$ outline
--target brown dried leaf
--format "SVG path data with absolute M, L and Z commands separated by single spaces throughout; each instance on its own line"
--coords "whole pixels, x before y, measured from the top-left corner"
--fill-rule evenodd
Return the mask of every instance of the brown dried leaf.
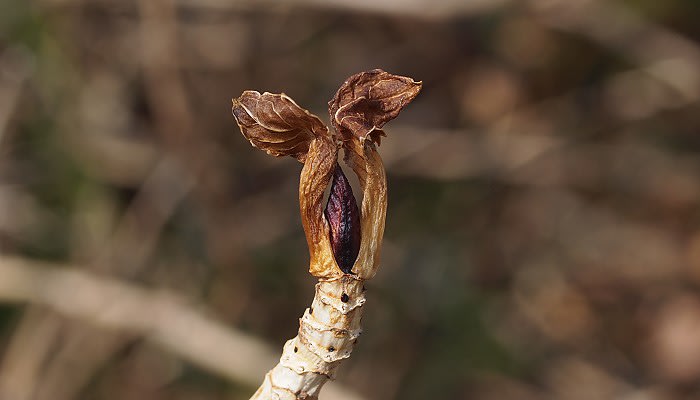
M 333 124 L 342 142 L 345 152 L 345 160 L 358 176 L 363 193 L 361 209 L 361 243 L 358 256 L 352 271 L 363 279 L 369 279 L 373 277 L 379 265 L 384 228 L 387 203 L 387 187 L 384 167 L 376 147 L 380 142 L 380 137 L 385 134 L 381 129 L 385 123 L 396 117 L 405 106 L 419 94 L 422 84 L 410 78 L 394 75 L 378 69 L 354 75 L 344 82 L 329 105 L 329 110 Z
M 239 98 L 233 100 L 232 112 L 244 136 L 250 141 L 252 145 L 274 156 L 292 156 L 303 163 L 311 142 L 317 136 L 329 136 L 327 128 L 320 119 L 298 105 L 290 98 L 284 94 L 260 93 L 256 91 L 245 91 Z
M 285 95 L 245 91 L 239 99 L 233 100 L 233 113 L 244 136 L 255 146 L 275 156 L 290 155 L 305 163 L 301 173 L 299 192 L 300 211 L 310 253 L 310 274 L 323 279 L 334 279 L 351 272 L 361 279 L 370 279 L 378 269 L 387 203 L 385 171 L 377 149 L 384 124 L 395 117 L 420 91 L 421 83 L 408 78 L 390 74 L 378 69 L 353 75 L 345 81 L 328 106 L 337 136 L 332 137 L 322 122 Z M 356 206 L 346 180 L 336 187 L 329 200 L 328 217 L 324 217 L 323 199 L 325 190 L 330 182 L 337 164 L 338 140 L 342 141 L 345 152 L 345 160 L 358 176 L 363 193 L 360 221 L 360 234 L 357 236 L 357 211 L 348 207 Z M 346 217 L 354 221 L 344 226 Z M 352 231 L 343 233 L 349 225 Z M 336 261 L 338 254 L 342 260 Z
M 323 214 L 323 199 L 325 190 L 330 182 L 337 162 L 337 147 L 334 141 L 328 136 L 320 136 L 311 142 L 300 177 L 299 196 L 300 212 L 310 254 L 310 273 L 314 276 L 321 278 L 329 278 L 341 276 L 343 273 L 336 264 L 329 235 L 329 226 Z
M 337 145 L 320 119 L 299 106 L 290 98 L 284 94 L 261 93 L 254 91 L 246 91 L 237 99 L 233 100 L 232 112 L 244 136 L 255 146 L 274 156 L 292 156 L 304 163 L 300 180 L 299 196 L 302 221 L 310 254 L 310 271 L 314 276 L 327 278 L 343 274 L 335 262 L 329 236 L 329 227 L 323 216 L 323 202 L 324 192 L 330 182 L 337 159 Z
M 348 141 L 353 136 L 357 137 L 362 144 L 368 136 L 373 141 L 378 144 L 383 133 L 381 129 L 385 123 L 396 117 L 405 106 L 416 97 L 422 86 L 422 82 L 417 82 L 410 78 L 391 74 L 379 69 L 354 74 L 344 82 L 329 103 L 329 111 L 332 122 L 342 141 Z
M 358 177 L 363 194 L 361 209 L 361 241 L 358 255 L 352 270 L 361 279 L 371 279 L 376 273 L 379 266 L 387 205 L 387 187 L 385 170 L 376 146 L 371 140 L 360 144 L 359 138 L 347 143 L 354 145 L 346 152 L 345 160 Z

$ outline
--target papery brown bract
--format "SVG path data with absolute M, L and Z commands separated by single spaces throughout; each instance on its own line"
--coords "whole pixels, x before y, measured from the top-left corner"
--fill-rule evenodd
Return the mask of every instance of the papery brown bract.
M 422 82 L 417 82 L 410 78 L 391 74 L 379 69 L 354 74 L 344 82 L 329 103 L 329 111 L 332 123 L 342 141 L 351 140 L 350 134 L 356 137 L 362 142 L 368 137 L 377 144 L 381 143 L 379 138 L 385 134 L 380 130 L 385 123 L 396 117 L 405 106 L 416 97 L 422 86 Z
M 336 132 L 332 137 L 319 118 L 299 106 L 287 95 L 246 91 L 237 99 L 233 100 L 232 111 L 243 134 L 253 145 L 275 156 L 292 156 L 304 163 L 300 180 L 299 198 L 301 215 L 310 255 L 310 272 L 316 277 L 330 279 L 352 271 L 362 280 L 373 277 L 379 265 L 387 202 L 385 171 L 377 149 L 384 124 L 395 117 L 419 92 L 422 84 L 411 79 L 376 69 L 353 75 L 344 82 L 329 103 L 331 120 Z M 348 236 L 338 241 L 341 224 L 330 228 L 324 213 L 322 202 L 324 191 L 330 182 L 337 160 L 338 140 L 345 149 L 345 160 L 359 178 L 363 199 L 361 207 L 359 248 L 354 265 L 350 265 L 357 241 Z M 341 221 L 331 217 L 340 217 L 340 212 L 327 216 L 332 224 Z M 337 262 L 339 253 L 342 262 Z
M 353 75 L 344 82 L 329 103 L 329 112 L 333 125 L 345 151 L 345 161 L 351 167 L 358 177 L 363 194 L 361 209 L 361 245 L 353 271 L 362 279 L 369 279 L 374 276 L 379 266 L 387 203 L 386 177 L 382 161 L 376 148 L 384 132 L 380 129 L 389 121 L 397 116 L 404 107 L 417 96 L 422 86 L 422 82 L 417 82 L 410 78 L 391 74 L 378 69 Z
M 284 94 L 260 93 L 256 91 L 245 91 L 239 98 L 233 100 L 232 112 L 244 136 L 255 146 L 274 156 L 291 156 L 303 162 L 309 150 L 310 142 L 315 138 L 321 136 L 328 136 L 328 129 L 319 118 L 299 106 L 290 98 Z
M 325 190 L 330 182 L 337 160 L 337 147 L 334 141 L 328 136 L 320 136 L 311 142 L 300 177 L 299 198 L 300 212 L 310 254 L 309 272 L 316 277 L 327 279 L 341 276 L 343 273 L 335 262 L 329 235 L 329 227 L 323 215 L 323 198 Z
M 358 177 L 363 193 L 360 224 L 361 228 L 361 239 L 360 247 L 353 271 L 359 278 L 364 280 L 371 279 L 376 273 L 379 266 L 387 205 L 387 188 L 385 170 L 375 144 L 371 141 L 366 141 L 361 145 L 358 139 L 348 142 L 345 154 L 346 161 Z M 351 145 L 354 150 L 347 150 Z
M 343 274 L 335 263 L 328 234 L 328 225 L 323 216 L 323 198 L 325 190 L 330 182 L 337 159 L 338 147 L 326 127 L 319 118 L 299 106 L 290 98 L 284 94 L 260 93 L 256 91 L 245 91 L 239 98 L 233 100 L 232 112 L 244 136 L 256 147 L 274 156 L 291 156 L 304 163 L 300 178 L 299 201 L 302 220 L 310 255 L 310 273 L 316 277 L 329 278 Z

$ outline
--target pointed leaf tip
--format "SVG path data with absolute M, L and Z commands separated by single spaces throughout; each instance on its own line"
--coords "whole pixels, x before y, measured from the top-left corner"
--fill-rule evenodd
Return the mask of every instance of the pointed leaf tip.
M 385 123 L 396 117 L 406 105 L 416 97 L 422 88 L 422 82 L 417 82 L 408 77 L 391 74 L 379 69 L 354 74 L 344 82 L 329 103 L 329 111 L 332 122 L 342 141 L 351 140 L 353 135 L 362 142 L 368 137 L 376 144 L 380 144 L 380 137 L 386 134 L 381 130 Z
M 328 130 L 319 118 L 299 106 L 290 98 L 284 94 L 260 93 L 256 91 L 245 91 L 239 98 L 232 100 L 232 113 L 238 124 L 244 137 L 250 141 L 252 145 L 274 156 L 291 156 L 303 162 L 312 140 L 318 136 L 328 136 Z

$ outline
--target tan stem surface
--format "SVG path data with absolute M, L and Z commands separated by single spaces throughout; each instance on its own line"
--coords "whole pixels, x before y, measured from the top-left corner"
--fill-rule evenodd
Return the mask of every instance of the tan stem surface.
M 365 299 L 363 281 L 351 275 L 344 275 L 339 278 L 326 281 L 322 280 L 317 284 L 314 299 L 310 308 L 306 309 L 300 321 L 300 328 L 297 336 L 286 342 L 279 362 L 265 377 L 264 381 L 250 400 L 308 400 L 317 399 L 321 389 L 328 380 L 333 378 L 336 370 L 342 360 L 349 357 L 356 341 L 361 333 L 360 322 Z

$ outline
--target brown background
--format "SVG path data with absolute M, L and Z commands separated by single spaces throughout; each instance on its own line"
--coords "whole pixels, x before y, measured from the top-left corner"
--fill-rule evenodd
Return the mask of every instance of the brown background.
M 313 296 L 313 279 L 306 273 L 308 257 L 297 208 L 298 162 L 271 158 L 249 147 L 230 116 L 230 100 L 246 89 L 285 93 L 327 121 L 326 103 L 347 75 L 376 67 L 424 81 L 423 93 L 388 128 L 381 149 L 388 170 L 389 204 L 382 268 L 369 287 L 364 336 L 325 399 L 456 399 L 671 400 L 700 398 L 700 40 L 700 3 L 694 1 L 496 0 L 464 1 L 370 1 L 74 0 L 5 0 L 0 3 L 0 321 L 0 400 L 131 399 L 247 399 L 297 328 L 298 318 Z

